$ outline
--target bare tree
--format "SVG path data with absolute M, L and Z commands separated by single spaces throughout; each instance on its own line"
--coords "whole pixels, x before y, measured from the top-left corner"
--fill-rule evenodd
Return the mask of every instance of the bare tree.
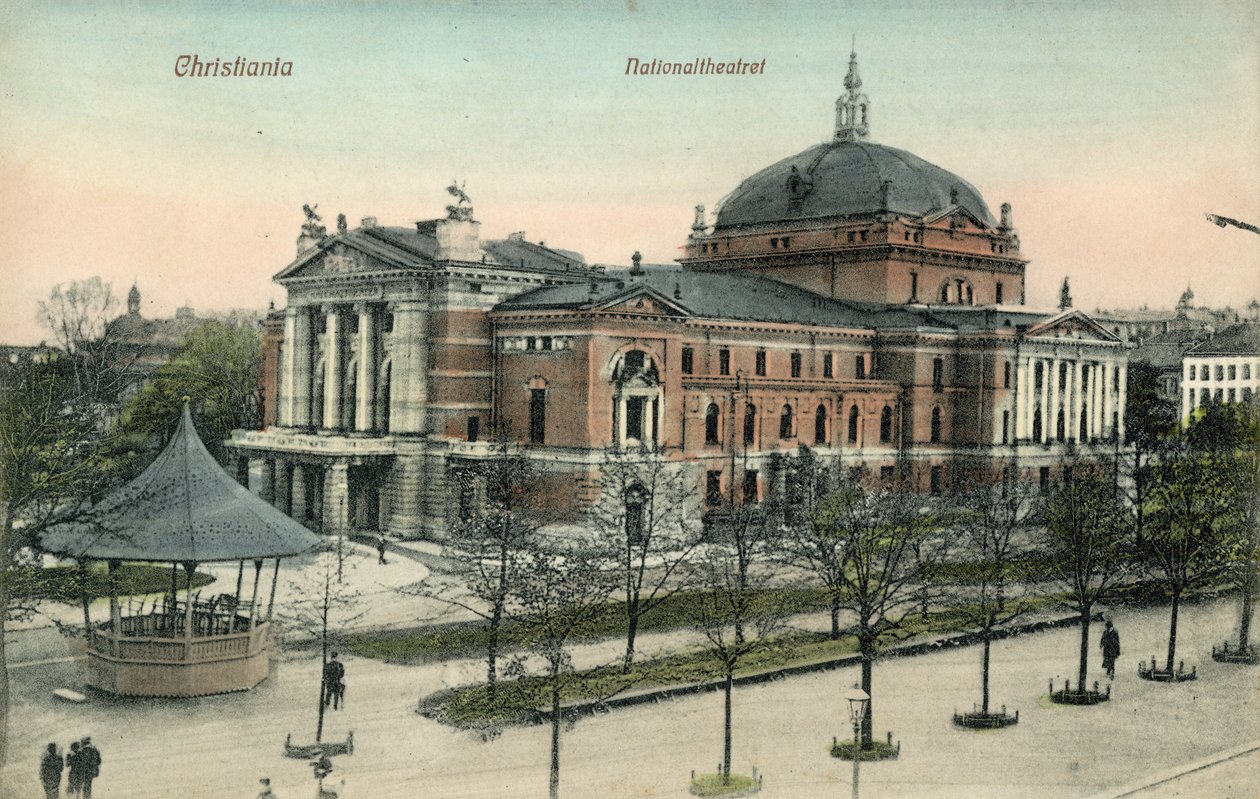
M 841 587 L 845 607 L 855 615 L 855 633 L 861 661 L 862 688 L 870 697 L 862 723 L 862 748 L 872 747 L 873 691 L 873 664 L 889 641 L 907 637 L 916 631 L 910 623 L 921 618 L 920 610 L 922 583 L 919 571 L 942 551 L 941 516 L 929 499 L 907 491 L 883 488 L 867 491 L 854 479 L 829 496 L 814 517 L 815 536 L 832 538 L 841 549 L 841 564 L 835 576 Z M 920 547 L 921 563 L 916 563 L 915 546 Z
M 320 742 L 322 738 L 329 687 L 324 678 L 337 633 L 362 618 L 367 609 L 360 609 L 360 594 L 341 579 L 341 574 L 347 567 L 353 569 L 357 565 L 332 550 L 318 552 L 315 563 L 304 568 L 289 580 L 289 591 L 294 597 L 276 610 L 284 626 L 286 636 L 295 635 L 309 643 L 318 645 L 321 653 L 320 682 L 315 741 Z
M 508 553 L 509 579 L 513 618 L 521 624 L 524 645 L 544 661 L 551 728 L 549 794 L 552 799 L 559 797 L 561 733 L 563 718 L 562 698 L 567 686 L 574 681 L 583 682 L 598 676 L 598 672 L 579 675 L 574 671 L 570 649 L 572 642 L 598 618 L 618 580 L 617 572 L 608 567 L 615 552 L 597 536 L 547 536 L 539 533 L 530 536 L 527 548 Z
M 1026 604 L 1010 595 L 1013 561 L 1022 553 L 1018 536 L 1041 516 L 1041 496 L 1034 487 L 1015 478 L 1013 466 L 1005 471 L 997 483 L 989 483 L 973 469 L 953 498 L 958 507 L 955 525 L 967 566 L 975 571 L 949 591 L 949 602 L 967 626 L 978 630 L 982 641 L 981 670 L 981 715 L 990 715 L 990 681 L 991 645 L 996 629 L 1020 616 L 1026 609 Z
M 494 702 L 497 681 L 502 629 L 513 588 L 512 562 L 519 554 L 530 551 L 532 538 L 538 527 L 537 473 L 530 461 L 503 439 L 498 442 L 494 456 L 471 469 L 460 472 L 455 478 L 465 514 L 453 527 L 443 552 L 455 565 L 455 576 L 468 594 L 467 599 L 444 591 L 439 598 L 483 619 L 486 627 L 487 699 Z
M 697 561 L 702 591 L 697 593 L 697 627 L 706 642 L 705 652 L 717 663 L 723 681 L 724 703 L 722 778 L 724 785 L 730 782 L 732 747 L 732 696 L 734 675 L 747 656 L 772 646 L 774 633 L 781 627 L 785 614 L 781 600 L 771 585 L 770 555 L 778 539 L 778 531 L 764 508 L 753 502 L 729 502 L 714 519 L 712 538 Z
M 1077 691 L 1086 691 L 1089 644 L 1089 630 L 1093 607 L 1132 569 L 1132 520 L 1113 482 L 1092 469 L 1067 480 L 1050 498 L 1047 505 L 1043 544 L 1055 579 L 1067 592 L 1066 605 L 1079 614 L 1081 631 Z
M 636 638 L 641 621 L 676 593 L 690 587 L 693 576 L 689 567 L 691 554 L 705 539 L 704 529 L 696 519 L 694 502 L 682 471 L 659 453 L 646 448 L 607 450 L 600 468 L 601 495 L 590 513 L 593 523 L 607 541 L 617 541 L 616 561 L 626 616 L 626 644 L 622 667 L 623 673 L 629 673 L 635 657 Z
M 52 335 L 54 343 L 69 357 L 78 392 L 105 406 L 115 402 L 125 382 L 130 359 L 122 354 L 112 333 L 110 323 L 119 308 L 111 286 L 95 276 L 89 279 L 54 285 L 47 301 L 41 301 L 38 306 L 38 320 Z
M 781 507 L 785 535 L 781 539 L 780 553 L 788 563 L 811 573 L 821 584 L 828 600 L 831 640 L 839 640 L 842 634 L 840 620 L 846 594 L 845 569 L 846 538 L 830 526 L 819 526 L 814 523 L 815 516 L 830 493 L 831 470 L 806 447 L 801 447 L 801 456 L 789 462 L 784 477 L 784 491 L 778 496 L 772 495 L 767 502 Z

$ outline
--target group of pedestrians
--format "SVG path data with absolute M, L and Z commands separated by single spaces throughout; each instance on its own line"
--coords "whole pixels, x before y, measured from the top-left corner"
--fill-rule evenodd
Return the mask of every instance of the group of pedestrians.
M 69 752 L 63 756 L 55 743 L 49 743 L 40 764 L 40 777 L 47 799 L 58 799 L 60 792 L 63 771 L 68 771 L 66 787 L 67 796 L 91 799 L 93 781 L 99 776 L 102 759 L 99 751 L 92 743 L 90 737 L 85 737 L 80 741 L 71 743 Z

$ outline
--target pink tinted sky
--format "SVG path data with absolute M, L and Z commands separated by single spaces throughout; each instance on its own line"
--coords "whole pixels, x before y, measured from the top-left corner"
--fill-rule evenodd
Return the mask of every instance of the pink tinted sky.
M 186 302 L 201 311 L 284 303 L 271 277 L 291 259 L 304 203 L 317 203 L 330 227 L 337 212 L 398 225 L 441 215 L 451 178 L 465 181 L 487 237 L 524 229 L 530 239 L 583 252 L 591 262 L 625 263 L 636 248 L 651 262 L 675 258 L 698 202 L 711 208 L 745 176 L 828 137 L 853 33 L 873 111 L 873 140 L 907 149 L 970 180 L 994 207 L 1011 201 L 1029 268 L 1029 303 L 1049 305 L 1066 274 L 1079 307 L 1170 306 L 1188 283 L 1203 304 L 1241 306 L 1260 293 L 1260 236 L 1207 224 L 1204 211 L 1260 222 L 1260 23 L 1249 2 L 1010 3 L 695 3 L 531 4 L 291 5 L 274 8 L 50 4 L 0 11 L 0 211 L 7 233 L 0 266 L 6 300 L 0 343 L 34 343 L 48 335 L 36 324 L 36 304 L 57 282 L 101 275 L 121 298 L 134 279 L 142 289 L 146 316 L 166 316 Z M 685 61 L 698 58 L 766 60 L 766 74 L 749 78 L 625 76 L 629 56 Z M 293 61 L 291 78 L 176 78 L 175 59 L 182 55 Z

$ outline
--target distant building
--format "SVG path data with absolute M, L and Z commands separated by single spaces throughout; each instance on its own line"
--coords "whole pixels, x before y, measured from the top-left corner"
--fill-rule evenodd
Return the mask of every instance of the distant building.
M 1140 345 L 1153 337 L 1174 331 L 1188 331 L 1196 335 L 1201 334 L 1206 335 L 1241 321 L 1240 313 L 1231 308 L 1217 309 L 1193 306 L 1194 293 L 1188 286 L 1173 310 L 1141 308 L 1135 309 L 1098 310 L 1094 314 L 1094 318 L 1112 333 L 1127 342 Z M 1260 305 L 1253 300 L 1247 309 L 1250 314 L 1260 311 Z
M 577 514 L 594 500 L 605 449 L 650 446 L 686 473 L 701 504 L 712 510 L 731 500 L 756 501 L 778 488 L 782 462 L 804 445 L 882 480 L 901 476 L 926 493 L 947 490 L 955 464 L 966 457 L 1045 482 L 1069 452 L 1110 451 L 1123 436 L 1127 359 L 1124 341 L 1078 309 L 1040 310 L 1024 306 L 1025 262 L 1008 204 L 995 219 L 979 192 L 964 179 L 905 151 L 869 141 L 869 106 L 852 56 L 829 140 L 754 173 L 723 201 L 711 226 L 699 207 L 679 265 L 669 265 L 589 266 L 578 254 L 528 242 L 522 235 L 483 240 L 467 197 L 456 185 L 446 218 L 419 222 L 412 228 L 379 226 L 372 218 L 329 235 L 310 206 L 293 261 L 275 276 L 289 296 L 283 319 L 268 323 L 265 362 L 273 365 L 266 431 L 237 431 L 228 444 L 262 476 L 260 492 L 288 514 L 326 531 L 357 529 L 440 540 L 473 500 L 463 478 L 496 452 L 488 440 L 502 434 L 521 447 L 549 477 L 551 507 Z
M 1130 363 L 1145 362 L 1150 364 L 1158 370 L 1160 383 L 1160 395 L 1176 403 L 1180 403 L 1182 394 L 1183 359 L 1186 351 L 1210 335 L 1209 331 L 1189 328 L 1176 328 L 1151 336 L 1130 353 Z
M 1182 418 L 1188 418 L 1195 409 L 1213 403 L 1251 403 L 1260 387 L 1260 324 L 1247 322 L 1230 327 L 1190 348 L 1183 357 L 1181 412 Z

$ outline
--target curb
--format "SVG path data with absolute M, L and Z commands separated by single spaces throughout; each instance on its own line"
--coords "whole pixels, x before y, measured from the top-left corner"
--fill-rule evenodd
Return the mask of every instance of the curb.
M 1219 764 L 1260 750 L 1260 739 L 1249 742 L 1179 766 L 1164 770 L 1116 788 L 1107 790 L 1093 795 L 1087 799 L 1119 799 L 1138 795 L 1143 791 Z

